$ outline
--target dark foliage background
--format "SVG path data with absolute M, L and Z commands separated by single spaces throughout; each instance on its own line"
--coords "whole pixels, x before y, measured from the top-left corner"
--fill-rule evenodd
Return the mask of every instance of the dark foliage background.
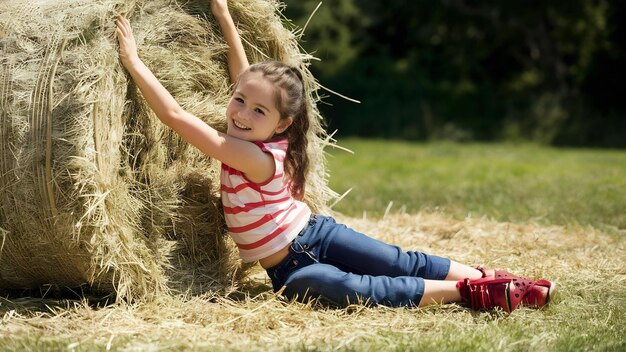
M 302 38 L 304 49 L 322 60 L 311 66 L 323 86 L 363 102 L 357 105 L 329 93 L 320 109 L 329 122 L 329 130 L 339 129 L 339 136 L 398 138 L 414 140 L 444 139 L 461 140 L 531 140 L 546 144 L 609 147 L 626 147 L 626 99 L 624 85 L 626 78 L 626 2 L 618 0 L 496 1 L 443 0 L 439 1 L 412 0 L 396 1 L 348 0 L 326 0 L 308 23 Z M 287 0 L 284 14 L 295 26 L 303 27 L 319 0 Z

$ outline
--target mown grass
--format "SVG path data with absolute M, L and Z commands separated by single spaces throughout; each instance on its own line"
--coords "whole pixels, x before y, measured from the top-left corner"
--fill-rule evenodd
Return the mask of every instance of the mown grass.
M 626 347 L 626 240 L 624 235 L 625 155 L 619 151 L 553 149 L 529 145 L 439 144 L 412 144 L 399 142 L 350 140 L 340 143 L 356 152 L 355 156 L 333 151 L 330 163 L 331 179 L 335 189 L 354 187 L 354 191 L 335 208 L 351 215 L 337 218 L 358 230 L 407 249 L 418 249 L 466 263 L 505 268 L 528 277 L 542 277 L 559 282 L 559 295 L 549 306 L 540 310 L 520 308 L 508 316 L 500 312 L 473 312 L 455 303 L 421 309 L 351 306 L 345 310 L 284 302 L 273 295 L 263 272 L 257 268 L 247 280 L 225 292 L 211 292 L 195 297 L 162 296 L 153 302 L 134 305 L 120 304 L 96 308 L 84 302 L 61 302 L 42 299 L 0 299 L 0 350 L 49 350 L 90 351 L 94 350 L 289 351 L 471 351 L 624 351 Z M 383 217 L 389 201 L 395 202 L 390 211 Z
M 394 141 L 349 139 L 340 141 L 340 145 L 353 151 L 355 155 L 336 149 L 329 151 L 330 186 L 341 194 L 352 187 L 352 192 L 334 208 L 339 211 L 352 216 L 360 216 L 365 212 L 370 216 L 381 217 L 391 201 L 394 211 L 404 210 L 408 213 L 437 209 L 460 218 L 468 216 L 489 216 L 501 221 L 528 222 L 565 225 L 576 224 L 626 230 L 626 151 L 552 148 L 529 144 L 466 144 L 436 143 L 420 144 Z

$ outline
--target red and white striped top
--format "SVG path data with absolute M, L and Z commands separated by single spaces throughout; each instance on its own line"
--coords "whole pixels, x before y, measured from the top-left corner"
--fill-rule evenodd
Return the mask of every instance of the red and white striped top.
M 255 142 L 264 152 L 269 153 L 273 156 L 276 164 L 274 176 L 266 182 L 259 184 L 248 180 L 243 173 L 222 163 L 221 174 L 221 195 L 228 232 L 240 250 L 240 255 L 243 261 L 250 262 L 264 258 L 275 253 L 290 243 L 297 235 L 305 225 L 312 212 L 306 204 L 293 198 L 291 194 L 288 179 L 284 173 L 284 162 L 288 144 L 286 140 L 267 142 Z

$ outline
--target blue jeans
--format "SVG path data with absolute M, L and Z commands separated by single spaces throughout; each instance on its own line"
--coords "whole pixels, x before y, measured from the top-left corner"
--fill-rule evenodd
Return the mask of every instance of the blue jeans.
M 424 279 L 443 280 L 447 276 L 451 260 L 414 251 L 403 252 L 399 247 L 390 245 L 366 236 L 336 222 L 332 217 L 313 215 L 305 227 L 291 244 L 288 255 L 282 262 L 266 270 L 276 293 L 284 287 L 282 294 L 289 299 L 295 299 L 302 302 L 319 298 L 333 305 L 343 307 L 353 303 L 378 304 L 389 306 L 418 306 L 424 292 Z

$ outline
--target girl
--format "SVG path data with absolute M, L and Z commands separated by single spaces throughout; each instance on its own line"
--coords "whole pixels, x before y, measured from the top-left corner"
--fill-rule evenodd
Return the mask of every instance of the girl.
M 258 260 L 271 279 L 274 290 L 288 298 L 303 301 L 313 298 L 321 298 L 339 307 L 358 302 L 391 306 L 424 306 L 435 303 L 464 302 L 474 309 L 500 308 L 509 313 L 518 306 L 543 307 L 555 293 L 555 284 L 546 280 L 532 281 L 515 276 L 505 271 L 471 267 L 440 257 L 412 251 L 404 252 L 398 247 L 375 240 L 337 223 L 333 218 L 315 214 L 302 202 L 308 165 L 306 134 L 309 126 L 309 113 L 301 74 L 298 69 L 279 62 L 271 62 L 249 65 L 240 39 L 225 0 L 212 0 L 211 7 L 228 45 L 228 68 L 234 91 L 227 108 L 227 133 L 218 132 L 196 117 L 183 110 L 138 57 L 136 45 L 129 22 L 122 15 L 116 20 L 120 59 L 158 118 L 190 143 L 206 154 L 221 161 L 221 193 L 228 232 L 239 248 L 242 260 L 249 262 Z

